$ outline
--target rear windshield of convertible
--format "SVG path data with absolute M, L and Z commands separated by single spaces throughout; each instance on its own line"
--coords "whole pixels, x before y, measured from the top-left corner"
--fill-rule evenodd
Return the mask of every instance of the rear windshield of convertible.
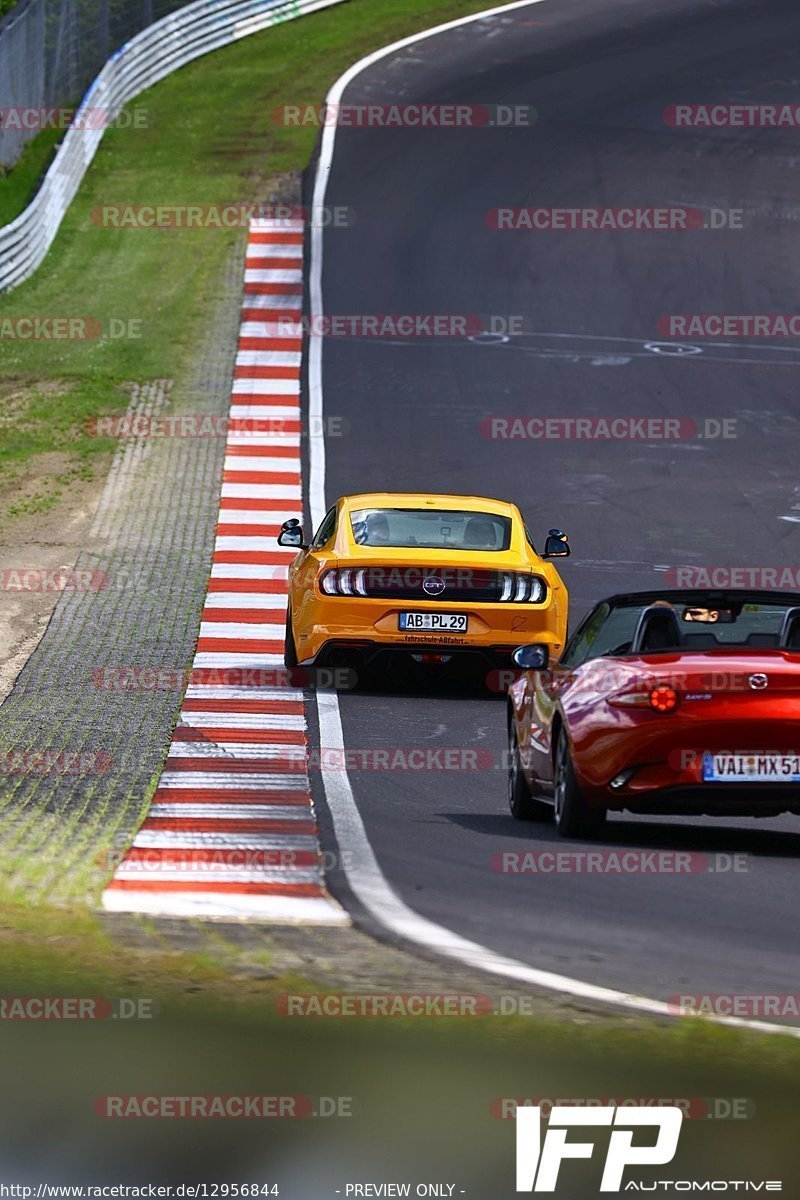
M 561 660 L 563 664 L 576 666 L 587 660 L 605 656 L 622 656 L 630 654 L 722 649 L 800 649 L 800 609 L 797 598 L 771 603 L 721 600 L 695 596 L 690 599 L 657 600 L 648 604 L 601 604 L 579 630 Z
M 427 509 L 372 508 L 352 511 L 350 516 L 354 539 L 358 545 L 370 547 L 420 548 L 501 552 L 509 549 L 512 529 L 511 518 L 492 513 Z

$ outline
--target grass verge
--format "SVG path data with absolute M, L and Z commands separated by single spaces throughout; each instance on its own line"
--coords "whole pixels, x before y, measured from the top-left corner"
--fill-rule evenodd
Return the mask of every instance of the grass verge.
M 199 924 L 196 949 L 176 951 L 169 935 L 169 923 L 145 917 L 128 917 L 120 940 L 112 922 L 89 910 L 40 906 L 33 910 L 0 888 L 0 957 L 3 963 L 3 993 L 7 995 L 130 996 L 148 997 L 168 1016 L 178 1016 L 189 1008 L 198 1016 L 238 1017 L 260 1023 L 270 1023 L 275 1016 L 277 998 L 288 992 L 324 992 L 328 989 L 312 976 L 270 970 L 269 929 L 264 930 L 264 945 L 258 950 L 237 945 L 234 926 Z M 774 1082 L 794 1083 L 800 1066 L 800 1042 L 787 1037 L 765 1037 L 689 1019 L 654 1025 L 646 1020 L 618 1023 L 601 1012 L 594 1016 L 577 1013 L 571 1018 L 549 1019 L 537 1015 L 478 1018 L 481 1029 L 496 1043 L 545 1040 L 554 1058 L 617 1054 L 633 1063 L 642 1054 L 649 1066 L 675 1064 L 676 1056 L 697 1067 L 714 1066 L 724 1059 L 727 1067 L 751 1071 L 754 1078 L 767 1072 Z M 391 1026 L 463 1029 L 475 1022 L 456 1018 L 407 1018 L 393 1019 Z M 486 977 L 475 981 L 475 991 L 489 992 Z M 221 965 L 226 956 L 238 960 L 238 971 Z M 345 1020 L 329 1020 L 331 1028 L 349 1023 Z M 382 1022 L 377 1018 L 362 1023 L 374 1026 Z M 349 991 L 364 991 L 362 983 Z

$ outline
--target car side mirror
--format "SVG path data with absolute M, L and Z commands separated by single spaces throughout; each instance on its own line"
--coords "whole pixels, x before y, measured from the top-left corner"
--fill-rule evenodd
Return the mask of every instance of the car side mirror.
M 549 659 L 549 650 L 546 645 L 538 644 L 528 644 L 517 648 L 512 655 L 512 659 L 515 665 L 525 670 L 543 670 L 548 667 Z
M 568 535 L 557 529 L 551 529 L 548 534 L 546 541 L 544 553 L 544 558 L 570 557 L 571 553 L 571 549 L 568 543 Z
M 280 546 L 301 549 L 305 548 L 306 544 L 304 541 L 302 528 L 299 520 L 295 518 L 283 522 L 277 541 Z

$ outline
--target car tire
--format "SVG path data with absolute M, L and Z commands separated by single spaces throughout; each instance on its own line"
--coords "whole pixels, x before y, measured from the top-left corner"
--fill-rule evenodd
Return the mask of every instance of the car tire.
M 514 722 L 512 718 L 509 729 L 508 799 L 511 815 L 517 820 L 546 820 L 553 812 L 549 806 L 533 797 L 523 771 L 518 739 Z
M 575 772 L 566 731 L 562 728 L 559 734 L 555 761 L 554 802 L 556 828 L 561 836 L 568 838 L 597 838 L 601 833 L 605 824 L 607 813 L 605 809 L 590 807 L 583 797 Z
M 287 606 L 286 628 L 284 650 L 284 665 L 286 669 L 292 669 L 298 667 L 298 661 L 292 625 L 291 609 Z

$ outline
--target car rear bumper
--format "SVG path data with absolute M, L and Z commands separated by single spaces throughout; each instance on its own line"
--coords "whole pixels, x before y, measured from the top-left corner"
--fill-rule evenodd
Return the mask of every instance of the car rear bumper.
M 318 664 L 334 650 L 349 649 L 362 655 L 390 649 L 408 654 L 481 654 L 494 664 L 509 663 L 512 651 L 520 645 L 537 642 L 548 646 L 553 660 L 562 653 L 566 632 L 565 623 L 552 594 L 543 605 L 501 604 L 467 605 L 411 602 L 403 606 L 379 600 L 354 598 L 313 599 L 295 617 L 295 634 L 299 659 L 305 664 Z M 399 629 L 399 616 L 402 611 L 429 613 L 466 613 L 469 622 L 466 633 L 406 632 Z
M 454 660 L 482 663 L 487 670 L 508 671 L 510 676 L 512 666 L 511 653 L 519 643 L 507 646 L 499 645 L 492 646 L 453 644 L 440 640 L 420 641 L 413 638 L 403 642 L 385 641 L 374 641 L 362 638 L 339 638 L 325 642 L 313 659 L 303 661 L 302 666 L 327 667 L 350 666 L 370 668 L 389 658 L 430 657 L 434 656 Z M 514 668 L 515 675 L 520 673 Z

